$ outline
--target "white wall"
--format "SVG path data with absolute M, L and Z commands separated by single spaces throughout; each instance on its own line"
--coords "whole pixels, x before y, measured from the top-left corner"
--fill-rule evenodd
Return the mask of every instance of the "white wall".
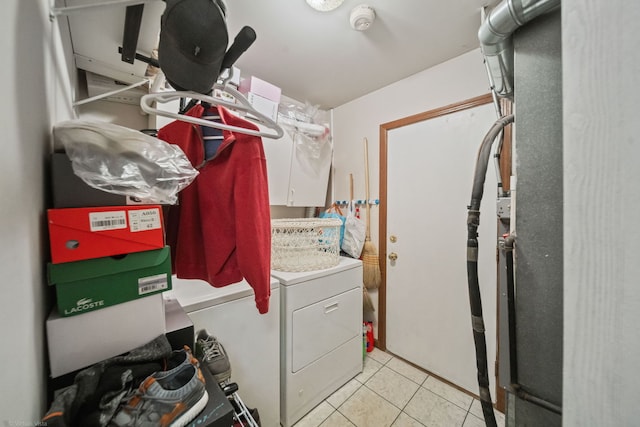
M 349 184 L 348 177 L 351 172 L 354 176 L 354 199 L 365 199 L 365 183 L 363 138 L 368 138 L 370 174 L 370 198 L 374 199 L 379 198 L 379 126 L 385 123 L 489 93 L 490 89 L 480 49 L 476 49 L 460 56 L 385 87 L 334 109 L 333 114 L 334 156 L 333 191 L 336 200 L 349 200 Z M 379 251 L 378 230 L 379 217 L 377 207 L 371 207 L 371 239 Z M 371 295 L 377 312 L 377 291 L 370 291 Z
M 52 54 L 60 45 L 56 24 L 49 21 L 48 1 L 4 0 L 3 5 L 3 24 L 0 28 L 0 49 L 3 55 L 3 65 L 0 69 L 0 79 L 3 83 L 3 100 L 0 106 L 2 152 L 0 159 L 0 269 L 2 273 L 0 307 L 0 327 L 3 345 L 0 354 L 0 383 L 4 387 L 0 404 L 0 425 L 34 425 L 44 413 L 46 384 L 44 322 L 50 302 L 45 277 L 44 261 L 47 249 L 45 208 L 47 157 L 50 147 L 50 129 L 55 117 L 67 118 L 70 113 L 68 99 L 61 94 L 68 93 L 68 76 L 65 56 Z
M 640 18 L 640 2 L 583 0 L 562 0 L 564 129 L 563 153 L 564 173 L 564 331 L 563 426 L 597 427 L 638 425 L 640 418 L 638 399 L 640 348 L 640 280 L 638 211 L 640 207 L 640 122 L 637 117 L 640 94 L 640 55 L 637 44 L 637 29 Z

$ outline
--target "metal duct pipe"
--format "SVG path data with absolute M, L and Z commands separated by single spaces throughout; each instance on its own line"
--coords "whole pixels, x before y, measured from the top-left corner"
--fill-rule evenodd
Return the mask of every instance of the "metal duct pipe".
M 537 17 L 552 10 L 560 5 L 560 0 L 502 0 L 487 16 L 479 30 L 478 36 L 493 91 L 499 96 L 513 98 L 513 48 L 511 36 L 516 29 Z

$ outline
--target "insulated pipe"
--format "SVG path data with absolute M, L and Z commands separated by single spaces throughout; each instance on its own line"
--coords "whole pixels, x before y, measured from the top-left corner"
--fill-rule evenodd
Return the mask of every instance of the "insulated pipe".
M 481 297 L 478 279 L 478 251 L 477 230 L 479 225 L 480 207 L 492 144 L 503 128 L 514 121 L 514 115 L 508 115 L 497 120 L 486 135 L 482 142 L 478 153 L 474 178 L 471 201 L 468 214 L 467 226 L 468 230 L 467 249 L 467 267 L 469 299 L 476 356 L 477 374 L 480 400 L 486 425 L 490 427 L 496 427 L 495 415 L 493 409 L 488 376 L 486 342 L 483 318 Z
M 500 160 L 502 145 L 502 135 L 498 140 L 498 145 L 496 148 L 496 152 L 494 156 L 494 164 L 497 180 L 497 197 L 504 197 L 506 193 L 503 188 L 503 185 L 501 171 Z
M 552 10 L 560 5 L 560 0 L 502 0 L 487 16 L 479 30 L 478 36 L 493 91 L 502 97 L 513 98 L 513 70 L 514 66 L 513 49 L 511 36 L 516 29 L 537 17 Z
M 507 116 L 502 117 L 497 120 L 486 135 L 482 142 L 478 152 L 472 190 L 472 194 L 471 203 L 469 207 L 470 210 L 478 211 L 478 217 L 479 215 L 480 203 L 483 195 L 485 178 L 487 169 L 488 162 L 490 155 L 492 144 L 495 139 L 506 126 L 514 121 L 514 115 L 512 114 Z

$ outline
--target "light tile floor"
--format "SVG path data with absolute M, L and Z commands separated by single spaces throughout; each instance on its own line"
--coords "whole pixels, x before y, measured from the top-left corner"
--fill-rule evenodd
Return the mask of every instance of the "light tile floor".
M 419 370 L 399 359 L 378 349 L 374 348 L 366 357 L 363 371 L 315 408 L 297 423 L 294 427 L 416 427 L 420 426 L 439 427 L 485 427 L 480 402 L 468 395 Z M 505 427 L 504 415 L 496 411 L 498 426 Z

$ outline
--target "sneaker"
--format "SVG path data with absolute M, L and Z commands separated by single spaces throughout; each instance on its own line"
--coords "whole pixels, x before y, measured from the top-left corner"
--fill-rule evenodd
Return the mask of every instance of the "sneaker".
M 229 379 L 231 375 L 231 368 L 229 360 L 223 346 L 218 341 L 214 336 L 210 335 L 204 330 L 199 330 L 196 340 L 196 356 L 202 360 L 206 365 L 209 371 L 214 377 L 218 383 L 223 383 Z
M 183 349 L 179 350 L 174 350 L 169 357 L 163 360 L 163 371 L 168 372 L 175 369 L 179 369 L 181 365 L 188 364 L 199 365 L 198 361 L 193 355 L 191 350 L 189 346 L 185 345 Z
M 208 395 L 205 389 L 205 381 L 197 363 L 187 362 L 188 358 L 184 362 L 172 369 L 155 373 L 146 378 L 136 391 L 116 413 L 109 426 L 114 427 L 151 427 L 162 426 L 181 427 L 185 426 L 197 416 L 204 408 L 208 401 Z

